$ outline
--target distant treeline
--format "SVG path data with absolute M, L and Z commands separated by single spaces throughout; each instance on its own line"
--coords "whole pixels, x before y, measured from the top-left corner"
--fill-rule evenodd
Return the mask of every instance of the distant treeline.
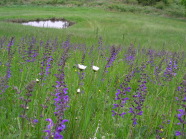
M 185 13 L 186 16 L 186 0 L 0 0 L 0 5 L 26 5 L 30 4 L 37 5 L 59 5 L 78 6 L 103 6 L 110 9 L 118 9 L 118 8 L 115 7 L 119 7 L 119 9 L 118 11 L 129 11 L 125 8 L 122 8 L 128 6 L 130 10 L 135 11 L 136 8 L 139 9 L 137 6 L 150 6 L 154 7 L 158 9 L 165 10 L 165 8 L 168 12 L 169 13 L 173 13 L 173 14 L 174 15 L 178 15 L 179 17 L 185 15 L 181 13 Z M 167 15 L 173 15 L 171 14 L 169 14 Z M 126 6 L 122 6 L 125 5 L 126 3 Z
M 97 3 L 105 2 L 124 3 L 126 3 L 131 4 L 129 3 L 136 4 L 140 4 L 145 6 L 150 5 L 154 5 L 161 2 L 162 3 L 166 4 L 173 3 L 179 3 L 184 5 L 186 4 L 186 0 L 1 0 L 0 3 L 1 4 L 24 4 L 28 3 L 35 4 L 33 3 L 38 4 L 36 3 L 45 4 L 59 4 L 74 3 L 75 5 L 75 3 L 79 4 L 77 3 L 94 2 L 99 2 Z
M 16 4 L 34 3 L 32 4 L 36 3 L 47 4 L 60 4 L 81 2 L 85 3 L 86 2 L 100 2 L 98 3 L 105 2 L 117 2 L 137 4 L 146 5 L 154 5 L 160 2 L 165 3 L 163 4 L 176 3 L 180 3 L 184 5 L 185 3 L 186 5 L 186 0 L 1 0 L 0 3 L 1 4 L 9 4 L 7 3 Z

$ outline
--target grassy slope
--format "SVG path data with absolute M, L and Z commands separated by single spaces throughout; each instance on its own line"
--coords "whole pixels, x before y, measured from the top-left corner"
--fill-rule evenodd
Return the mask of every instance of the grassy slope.
M 110 12 L 102 10 L 98 8 L 72 7 L 57 7 L 47 6 L 43 7 L 21 6 L 16 6 L 12 7 L 0 7 L 0 36 L 13 36 L 20 37 L 28 35 L 33 36 L 39 36 L 42 38 L 49 38 L 54 37 L 64 38 L 68 35 L 71 35 L 74 42 L 83 42 L 85 41 L 90 44 L 95 41 L 95 38 L 102 37 L 106 44 L 121 44 L 128 45 L 131 43 L 138 45 L 156 48 L 161 48 L 164 46 L 170 48 L 176 48 L 185 49 L 186 35 L 185 36 L 186 29 L 186 25 L 185 20 L 181 20 L 162 17 L 155 16 L 151 15 L 145 15 L 128 13 Z M 54 17 L 62 18 L 76 22 L 76 24 L 66 29 L 61 30 L 57 29 L 48 29 L 38 28 L 27 26 L 23 26 L 19 24 L 3 22 L 9 19 L 25 19 L 50 18 Z

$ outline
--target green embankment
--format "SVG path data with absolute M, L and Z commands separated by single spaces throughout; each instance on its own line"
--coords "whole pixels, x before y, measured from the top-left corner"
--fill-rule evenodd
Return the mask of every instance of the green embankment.
M 173 49 L 185 49 L 186 35 L 186 26 L 185 20 L 163 17 L 152 15 L 148 15 L 128 13 L 113 12 L 107 11 L 97 8 L 76 7 L 72 7 L 38 6 L 14 6 L 10 7 L 0 7 L 0 36 L 9 36 L 7 37 L 15 36 L 20 39 L 23 36 L 38 36 L 41 38 L 66 38 L 67 35 L 71 37 L 72 41 L 82 43 L 80 42 L 85 42 L 90 44 L 96 40 L 101 36 L 106 44 L 127 45 L 131 44 L 138 45 L 145 47 L 159 48 L 166 47 Z M 12 19 L 25 19 L 23 20 L 45 19 L 54 18 L 64 18 L 75 23 L 74 25 L 66 29 L 52 29 L 40 28 L 28 26 L 24 26 L 20 24 L 7 22 L 5 21 Z

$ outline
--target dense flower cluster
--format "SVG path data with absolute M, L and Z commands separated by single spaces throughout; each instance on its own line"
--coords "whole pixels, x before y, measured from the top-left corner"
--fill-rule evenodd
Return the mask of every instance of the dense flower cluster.
M 38 49 L 36 45 L 36 38 L 32 37 L 31 40 L 30 39 L 28 46 L 29 44 L 28 48 L 26 48 L 24 42 L 25 41 L 23 38 L 23 44 L 20 44 L 20 54 L 21 54 L 24 61 L 27 62 L 32 62 L 36 61 L 36 59 L 39 54 Z
M 175 71 L 178 67 L 177 66 L 177 62 L 175 61 L 170 61 L 166 68 L 164 73 L 164 77 L 169 78 L 173 78 L 171 77 L 176 76 L 176 72 Z
M 66 109 L 66 107 L 70 107 L 68 105 L 69 100 L 69 96 L 67 95 L 68 91 L 67 93 L 68 88 L 66 88 L 65 79 L 64 69 L 66 61 L 68 57 L 68 52 L 69 48 L 67 47 L 66 46 L 64 53 L 61 58 L 61 60 L 59 64 L 60 67 L 61 65 L 60 73 L 55 75 L 57 79 L 56 83 L 58 84 L 55 87 L 55 96 L 56 98 L 54 99 L 55 111 L 54 113 L 57 118 L 57 121 L 54 125 L 51 118 L 47 119 L 45 119 L 51 123 L 47 126 L 47 130 L 44 130 L 44 132 L 47 132 L 47 136 L 44 138 L 48 139 L 50 138 L 59 139 L 63 139 L 63 135 L 61 135 L 61 132 L 64 131 L 65 127 L 66 127 L 64 123 L 68 121 L 69 120 L 64 119 L 64 113 Z
M 134 47 L 132 46 L 131 45 L 128 49 L 127 53 L 125 55 L 125 60 L 127 63 L 131 65 L 131 63 L 132 65 L 134 61 L 136 56 L 136 51 Z
M 14 54 L 12 50 L 12 47 L 14 43 L 14 38 L 13 36 L 7 46 L 8 58 L 7 60 L 9 61 L 6 63 L 7 70 L 6 71 L 6 75 L 2 77 L 0 77 L 0 94 L 4 92 L 5 92 L 5 90 L 9 87 L 8 84 L 9 79 L 11 76 L 11 65 L 13 54 Z
M 117 48 L 113 46 L 112 45 L 110 53 L 110 57 L 108 58 L 107 63 L 105 67 L 104 72 L 108 72 L 107 69 L 107 68 L 111 67 L 116 58 L 117 55 L 121 49 L 119 48 Z
M 45 57 L 41 63 L 42 67 L 41 65 L 41 70 L 40 74 L 41 76 L 41 80 L 46 80 L 46 77 L 50 74 L 50 70 L 53 59 L 52 56 L 48 56 L 50 57 L 46 57 L 46 60 Z
M 25 89 L 26 89 L 26 93 L 22 96 L 19 98 L 21 100 L 22 104 L 20 106 L 23 110 L 20 116 L 22 119 L 22 128 L 24 128 L 25 120 L 31 121 L 33 124 L 35 124 L 39 121 L 36 121 L 36 119 L 33 121 L 30 120 L 33 119 L 27 115 L 27 111 L 29 110 L 29 104 L 31 101 L 31 96 L 34 94 L 32 94 L 34 90 L 35 84 L 36 86 L 36 81 L 32 81 L 30 82 L 29 82 Z M 16 88 L 17 92 L 21 93 L 23 92 L 19 91 L 16 87 L 15 90 Z
M 129 114 L 130 112 L 133 116 L 132 121 L 133 119 L 133 125 L 134 127 L 137 123 L 137 117 L 138 115 L 142 115 L 143 113 L 142 109 L 143 107 L 143 103 L 144 103 L 147 92 L 147 90 L 145 78 L 146 74 L 143 74 L 141 75 L 143 79 L 141 79 L 140 83 L 141 83 L 138 88 L 136 93 L 135 94 L 134 96 L 133 94 L 134 104 L 131 105 L 133 106 L 128 109 L 130 109 Z
M 186 125 L 186 118 L 185 120 L 186 114 L 186 80 L 184 79 L 180 85 L 177 90 L 177 95 L 176 100 L 179 107 L 179 109 L 177 109 L 178 113 L 176 116 L 179 122 L 176 124 L 179 125 L 180 129 L 180 131 L 176 131 L 175 134 L 177 136 L 185 136 L 186 134 L 184 126 Z M 185 75 L 186 77 L 186 74 Z
M 124 107 L 127 102 L 128 99 L 129 101 L 129 97 L 127 97 L 127 93 L 130 92 L 131 92 L 131 87 L 129 87 L 129 84 L 128 84 L 134 75 L 134 72 L 133 72 L 127 75 L 126 76 L 123 83 L 120 85 L 120 89 L 118 89 L 116 94 L 114 95 L 116 96 L 115 99 L 117 102 L 117 104 L 113 104 L 114 106 L 112 112 L 113 113 L 112 116 L 118 115 L 122 117 L 126 114 L 128 113 L 122 111 L 124 110 L 121 108 L 125 108 Z

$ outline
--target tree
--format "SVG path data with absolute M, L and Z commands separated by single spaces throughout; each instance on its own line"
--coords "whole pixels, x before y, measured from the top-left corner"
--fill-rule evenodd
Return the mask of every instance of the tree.
M 186 0 L 181 0 L 181 4 L 185 7 L 185 17 L 186 15 Z
M 185 6 L 186 9 L 186 0 L 181 0 L 181 4 L 184 6 Z
M 167 0 L 137 0 L 139 4 L 146 5 L 144 6 L 149 5 L 155 5 L 157 3 L 155 2 L 160 2 L 161 1 L 165 4 L 169 3 L 168 2 Z

